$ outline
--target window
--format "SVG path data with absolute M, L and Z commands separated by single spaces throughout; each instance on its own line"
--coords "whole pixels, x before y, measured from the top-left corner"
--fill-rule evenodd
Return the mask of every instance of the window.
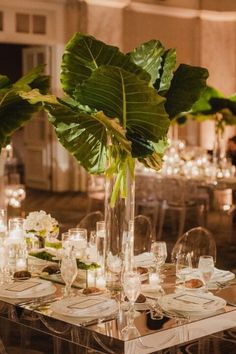
M 42 15 L 33 15 L 33 33 L 36 34 L 46 34 L 46 17 Z
M 16 32 L 21 33 L 29 33 L 30 31 L 30 16 L 28 14 L 16 13 Z
M 0 12 L 0 31 L 3 31 L 3 12 Z
M 25 33 L 29 34 L 33 33 L 34 34 L 45 35 L 46 33 L 46 16 L 42 15 L 25 14 L 21 13 L 16 13 L 16 32 L 21 33 Z

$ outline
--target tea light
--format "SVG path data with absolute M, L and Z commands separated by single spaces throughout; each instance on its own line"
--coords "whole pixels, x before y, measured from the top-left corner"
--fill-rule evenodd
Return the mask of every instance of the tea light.
M 158 285 L 160 281 L 160 279 L 158 275 L 159 274 L 153 273 L 152 272 L 149 276 L 149 281 L 150 285 L 152 285 L 154 287 Z
M 16 270 L 18 271 L 22 270 L 26 270 L 27 268 L 27 263 L 25 258 L 20 258 L 16 260 Z
M 24 235 L 23 234 L 23 230 L 19 229 L 14 229 L 16 230 L 11 230 L 9 233 L 9 238 L 12 239 L 22 241 Z
M 88 287 L 92 287 L 95 286 L 95 272 L 93 271 L 88 271 L 88 275 L 86 276 L 88 276 L 87 280 L 88 284 Z
M 96 286 L 100 288 L 105 288 L 106 284 L 106 280 L 104 276 L 98 276 L 96 279 Z

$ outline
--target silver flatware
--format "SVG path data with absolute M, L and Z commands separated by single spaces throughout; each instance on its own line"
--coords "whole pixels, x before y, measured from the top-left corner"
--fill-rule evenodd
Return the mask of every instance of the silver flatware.
M 108 316 L 106 316 L 102 318 L 94 319 L 86 321 L 84 321 L 79 325 L 86 327 L 93 325 L 94 325 L 107 322 L 113 320 L 117 318 L 117 313 L 113 314 Z

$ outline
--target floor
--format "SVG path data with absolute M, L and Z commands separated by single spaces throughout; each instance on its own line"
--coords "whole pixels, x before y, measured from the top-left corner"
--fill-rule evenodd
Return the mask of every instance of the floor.
M 26 216 L 31 211 L 44 210 L 57 219 L 60 225 L 60 231 L 64 233 L 68 228 L 76 226 L 79 222 L 89 211 L 89 204 L 91 207 L 91 211 L 99 210 L 103 211 L 103 201 L 94 200 L 90 204 L 86 193 L 71 192 L 61 193 L 54 193 L 43 191 L 28 189 L 26 192 L 26 199 L 23 207 Z M 236 270 L 236 217 L 222 213 L 211 211 L 208 214 L 207 227 L 214 235 L 217 245 L 217 266 L 223 269 Z M 177 238 L 176 231 L 173 221 L 167 219 L 164 226 L 163 235 L 163 239 L 167 242 L 169 254 Z M 190 229 L 192 227 L 198 226 L 196 217 L 191 214 L 188 218 L 185 226 L 186 230 Z M 17 212 L 15 210 L 10 210 L 10 215 Z

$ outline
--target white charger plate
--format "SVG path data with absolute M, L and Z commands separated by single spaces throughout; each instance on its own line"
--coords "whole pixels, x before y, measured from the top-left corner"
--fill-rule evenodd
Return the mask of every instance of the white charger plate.
M 209 294 L 195 293 L 184 292 L 178 293 L 170 294 L 163 296 L 159 301 L 161 307 L 165 310 L 169 310 L 183 312 L 193 314 L 202 314 L 204 315 L 216 312 L 226 306 L 226 301 L 219 297 Z
M 96 318 L 108 316 L 118 311 L 118 306 L 115 300 L 100 296 L 89 297 L 83 296 L 77 296 L 73 297 L 66 298 L 56 302 L 51 305 L 51 310 L 58 314 L 65 316 L 73 317 L 86 318 Z
M 18 298 L 22 299 L 29 298 L 38 298 L 44 296 L 50 295 L 56 292 L 56 288 L 53 284 L 48 281 L 32 278 L 34 279 L 30 279 L 23 281 L 16 281 L 12 283 L 3 285 L 0 289 L 0 297 L 11 298 Z

